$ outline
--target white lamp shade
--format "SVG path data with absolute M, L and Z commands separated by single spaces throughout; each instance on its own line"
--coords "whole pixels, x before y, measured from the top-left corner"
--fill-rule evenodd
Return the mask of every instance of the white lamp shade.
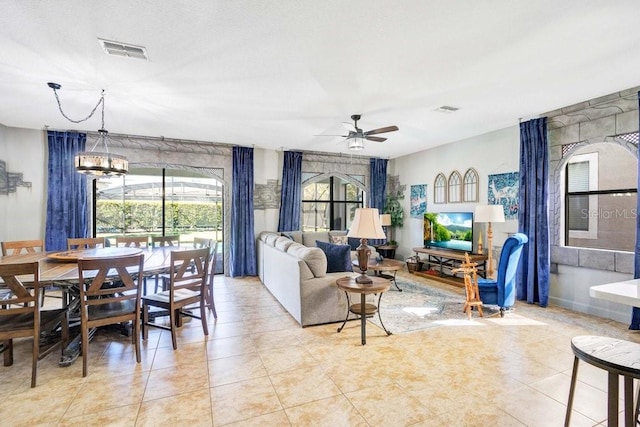
M 479 222 L 483 223 L 490 222 L 494 223 L 501 222 L 505 222 L 504 209 L 502 205 L 479 205 L 475 207 L 475 222 Z
M 380 217 L 380 221 L 382 226 L 391 226 L 391 215 L 389 214 L 381 214 Z
M 386 237 L 382 228 L 378 209 L 374 208 L 358 208 L 355 212 L 355 217 L 353 222 L 347 235 L 349 237 L 372 239 L 385 239 Z

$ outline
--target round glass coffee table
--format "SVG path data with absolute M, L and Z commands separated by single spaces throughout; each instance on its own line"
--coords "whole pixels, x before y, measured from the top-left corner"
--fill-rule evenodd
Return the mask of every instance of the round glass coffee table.
M 361 284 L 356 282 L 356 277 L 344 277 L 336 280 L 336 285 L 345 292 L 347 298 L 348 308 L 346 317 L 343 323 L 337 330 L 338 334 L 343 329 L 349 317 L 349 313 L 353 313 L 360 316 L 361 324 L 361 337 L 362 345 L 366 345 L 366 317 L 374 315 L 377 311 L 381 326 L 388 336 L 393 334 L 385 328 L 381 318 L 379 308 L 382 294 L 390 288 L 390 280 L 375 276 L 371 276 L 372 283 L 368 284 Z M 379 294 L 378 299 L 377 306 L 373 304 L 367 304 L 365 298 L 367 294 Z M 360 303 L 351 304 L 349 293 L 359 293 L 361 297 Z

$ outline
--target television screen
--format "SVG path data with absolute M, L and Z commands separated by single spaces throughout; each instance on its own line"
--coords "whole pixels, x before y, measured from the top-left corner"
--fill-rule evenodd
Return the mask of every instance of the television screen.
M 473 249 L 473 212 L 441 212 L 439 213 L 424 213 L 424 246 L 428 248 L 439 248 L 463 251 L 471 253 Z

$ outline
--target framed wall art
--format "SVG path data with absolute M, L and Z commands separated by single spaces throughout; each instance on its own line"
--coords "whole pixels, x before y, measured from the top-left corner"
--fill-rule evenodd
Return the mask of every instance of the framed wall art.
M 501 204 L 504 208 L 505 220 L 517 219 L 519 207 L 519 172 L 509 172 L 511 173 L 496 174 L 488 176 L 488 204 Z
M 427 198 L 426 200 L 427 185 L 426 184 L 422 185 L 411 185 L 410 192 L 410 217 L 415 218 L 422 218 L 427 208 Z

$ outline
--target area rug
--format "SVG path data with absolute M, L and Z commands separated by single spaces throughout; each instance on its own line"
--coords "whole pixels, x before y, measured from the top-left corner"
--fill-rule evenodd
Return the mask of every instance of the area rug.
M 451 324 L 464 324 L 469 322 L 468 317 L 463 311 L 466 296 L 460 293 L 450 292 L 421 283 L 415 283 L 399 277 L 396 281 L 402 292 L 398 291 L 392 284 L 391 289 L 383 294 L 380 304 L 380 314 L 385 327 L 393 333 L 403 333 Z M 483 309 L 485 317 L 498 311 L 484 305 Z M 377 314 L 369 319 L 380 327 L 380 321 Z M 478 314 L 475 310 L 472 314 L 472 322 L 478 318 Z

